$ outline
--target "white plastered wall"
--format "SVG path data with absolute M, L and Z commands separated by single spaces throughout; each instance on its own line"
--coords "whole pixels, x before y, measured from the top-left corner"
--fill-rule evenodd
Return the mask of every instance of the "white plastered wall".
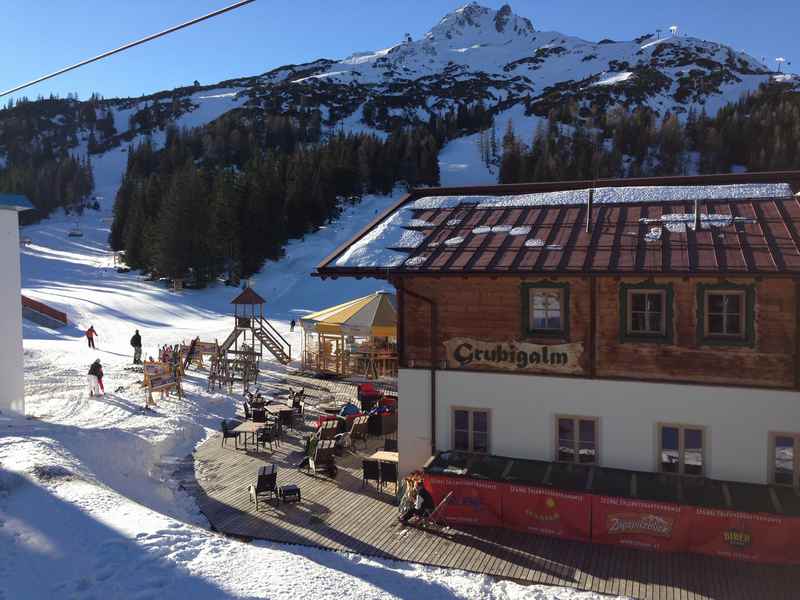
M 438 371 L 437 376 L 437 449 L 444 450 L 451 448 L 451 410 L 453 406 L 490 409 L 490 449 L 493 454 L 513 457 L 554 460 L 555 414 L 599 417 L 599 461 L 602 466 L 649 471 L 657 469 L 657 424 L 666 422 L 704 426 L 706 433 L 705 463 L 707 476 L 719 479 L 757 483 L 767 483 L 769 431 L 800 432 L 800 394 L 786 391 L 671 384 L 448 371 Z M 430 417 L 429 371 L 408 369 L 400 372 L 400 423 L 420 424 Z M 401 426 L 399 447 L 408 451 L 415 461 L 423 454 L 417 440 Z M 407 466 L 412 460 L 401 455 L 401 466 Z
M 20 290 L 21 283 L 20 272 L 18 214 L 16 210 L 0 209 L 0 275 L 2 279 L 0 288 L 0 411 L 24 414 L 24 390 L 22 332 Z
M 398 376 L 398 396 L 399 400 L 398 415 L 398 435 L 399 469 L 401 477 L 419 468 L 427 461 L 431 454 L 430 383 L 430 372 L 425 370 L 405 369 L 400 369 Z

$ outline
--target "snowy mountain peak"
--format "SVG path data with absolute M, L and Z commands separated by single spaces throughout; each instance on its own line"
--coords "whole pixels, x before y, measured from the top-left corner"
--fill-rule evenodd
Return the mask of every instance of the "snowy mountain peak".
M 485 38 L 487 42 L 496 42 L 498 38 L 504 38 L 508 40 L 518 37 L 530 39 L 534 32 L 534 27 L 529 19 L 515 15 L 508 4 L 503 5 L 500 9 L 496 10 L 482 6 L 475 2 L 471 2 L 444 16 L 440 22 L 425 35 L 423 39 L 432 41 L 457 40 L 462 37 L 472 39 Z

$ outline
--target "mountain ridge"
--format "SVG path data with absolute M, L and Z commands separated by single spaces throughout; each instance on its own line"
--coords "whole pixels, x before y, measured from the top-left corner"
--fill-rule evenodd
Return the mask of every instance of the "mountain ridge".
M 427 123 L 447 112 L 481 104 L 493 116 L 513 113 L 515 119 L 544 116 L 570 102 L 582 117 L 617 106 L 632 110 L 648 108 L 661 117 L 673 113 L 683 118 L 692 111 L 714 115 L 719 108 L 766 84 L 798 85 L 798 77 L 775 73 L 751 56 L 720 43 L 682 36 L 659 37 L 648 34 L 630 41 L 603 40 L 592 42 L 560 33 L 537 30 L 530 19 L 515 14 L 507 3 L 497 10 L 471 2 L 447 14 L 420 39 L 410 39 L 377 51 L 357 52 L 340 60 L 322 58 L 305 63 L 285 65 L 257 75 L 231 79 L 214 84 L 164 90 L 137 98 L 47 100 L 20 104 L 0 112 L 0 166 L 15 161 L 14 143 L 1 134 L 22 122 L 34 143 L 81 155 L 96 155 L 149 135 L 157 145 L 165 143 L 167 128 L 202 126 L 233 110 L 246 111 L 250 118 L 277 114 L 296 116 L 316 111 L 323 130 L 367 131 L 382 136 L 398 127 Z

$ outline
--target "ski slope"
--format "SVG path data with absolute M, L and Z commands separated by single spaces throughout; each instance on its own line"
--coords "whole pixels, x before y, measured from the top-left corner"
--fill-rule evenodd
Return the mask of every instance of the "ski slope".
M 175 293 L 136 274 L 117 274 L 107 245 L 112 203 L 128 155 L 124 146 L 92 159 L 98 194 L 103 197 L 100 211 L 88 211 L 79 222 L 84 237 L 67 237 L 76 222 L 60 214 L 23 230 L 33 243 L 21 250 L 23 293 L 67 312 L 71 325 L 56 332 L 25 321 L 24 336 L 27 420 L 0 415 L 0 599 L 48 598 L 298 598 L 388 598 L 589 599 L 596 595 L 542 586 L 525 587 L 472 574 L 293 546 L 239 542 L 208 531 L 208 523 L 171 476 L 179 462 L 218 428 L 221 419 L 234 416 L 237 400 L 224 393 L 205 391 L 205 379 L 191 371 L 184 381 L 184 399 L 171 398 L 145 413 L 139 374 L 126 370 L 131 360 L 130 338 L 136 328 L 142 333 L 145 358 L 161 345 L 200 336 L 204 339 L 224 338 L 233 326 L 229 303 L 239 290 L 221 285 L 204 290 Z M 400 191 L 389 197 L 366 197 L 360 204 L 347 207 L 339 221 L 289 244 L 283 260 L 267 263 L 252 285 L 267 300 L 266 312 L 279 331 L 290 339 L 296 357 L 299 346 L 298 334 L 289 332 L 288 320 L 306 312 L 387 287 L 385 282 L 374 280 L 323 281 L 308 275 L 319 261 L 398 198 Z M 85 372 L 97 356 L 104 362 L 106 396 L 88 397 Z M 98 332 L 97 350 L 89 350 L 81 333 L 92 324 Z M 468 151 L 459 160 L 473 160 Z

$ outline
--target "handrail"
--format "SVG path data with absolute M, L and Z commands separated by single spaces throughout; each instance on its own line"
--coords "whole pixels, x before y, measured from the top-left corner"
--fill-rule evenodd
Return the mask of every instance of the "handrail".
M 270 338 L 276 336 L 278 339 L 283 342 L 288 349 L 287 353 L 291 358 L 291 344 L 266 320 L 261 321 L 263 331 L 265 323 L 269 329 L 267 332 Z M 270 332 L 274 333 L 274 336 L 272 336 Z M 283 350 L 283 348 L 280 349 Z

